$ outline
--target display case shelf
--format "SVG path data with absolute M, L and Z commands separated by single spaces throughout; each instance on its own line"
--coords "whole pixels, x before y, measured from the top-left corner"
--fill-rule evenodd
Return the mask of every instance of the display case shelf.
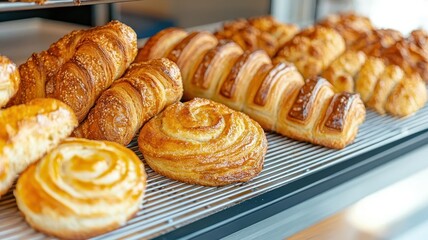
M 4 1 L 0 1 L 0 12 L 16 11 L 21 10 L 32 10 L 46 8 L 67 7 L 76 6 L 89 5 L 109 3 L 116 3 L 123 2 L 138 1 L 136 0 L 80 0 L 80 3 L 76 3 L 75 1 L 71 0 L 49 0 L 45 2 L 45 3 L 41 5 L 33 2 L 12 2 L 2 0 Z

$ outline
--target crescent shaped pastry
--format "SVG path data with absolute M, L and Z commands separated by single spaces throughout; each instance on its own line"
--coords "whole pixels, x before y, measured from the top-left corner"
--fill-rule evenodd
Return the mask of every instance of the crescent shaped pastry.
M 97 141 L 75 138 L 69 138 L 64 141 L 56 148 L 24 172 L 19 179 L 15 192 L 18 208 L 23 214 L 27 222 L 34 228 L 46 234 L 65 239 L 85 239 L 114 229 L 125 224 L 137 211 L 141 205 L 146 185 L 146 174 L 142 162 L 132 151 L 116 143 L 104 141 Z
M 246 115 L 228 108 L 221 104 L 206 99 L 196 98 L 185 103 L 178 102 L 166 108 L 163 112 L 152 119 L 142 128 L 138 140 L 138 145 L 148 165 L 155 171 L 169 178 L 187 183 L 208 186 L 220 186 L 237 182 L 247 182 L 258 174 L 262 169 L 267 147 L 267 141 L 263 129 L 253 120 Z

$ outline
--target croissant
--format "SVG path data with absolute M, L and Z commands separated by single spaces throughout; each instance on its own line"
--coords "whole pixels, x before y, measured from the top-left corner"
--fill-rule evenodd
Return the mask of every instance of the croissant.
M 296 25 L 288 24 L 284 24 L 279 22 L 271 16 L 262 16 L 248 19 L 240 19 L 230 22 L 224 24 L 222 29 L 221 29 L 214 33 L 216 37 L 221 40 L 233 40 L 245 50 L 253 51 L 259 49 L 266 51 L 269 56 L 273 57 L 281 46 L 290 39 L 298 32 L 298 28 Z
M 129 27 L 117 21 L 113 21 L 104 26 L 98 27 L 87 30 L 75 31 L 65 36 L 47 50 L 40 53 L 34 54 L 22 65 L 19 68 L 21 79 L 21 85 L 16 95 L 11 104 L 25 103 L 34 98 L 47 96 L 61 100 L 70 106 L 75 112 L 80 123 L 83 120 L 91 108 L 102 91 L 109 87 L 113 81 L 121 76 L 134 59 L 137 53 L 136 33 Z
M 15 195 L 18 207 L 30 226 L 41 232 L 63 239 L 86 239 L 110 231 L 123 225 L 137 212 L 141 205 L 146 186 L 146 175 L 143 164 L 134 152 L 116 143 L 105 141 L 97 141 L 74 138 L 68 138 L 47 154 L 36 164 L 31 165 L 20 177 L 16 186 Z
M 363 51 L 366 55 L 376 57 L 382 57 L 384 50 L 389 47 L 393 45 L 398 41 L 403 40 L 403 35 L 398 31 L 391 29 L 372 29 L 374 30 L 363 33 L 353 44 L 348 47 L 349 50 L 358 51 Z
M 105 140 L 113 141 L 123 145 L 127 145 L 142 126 L 146 122 L 155 115 L 162 111 L 165 107 L 179 100 L 182 96 L 183 90 L 180 70 L 175 63 L 167 59 L 162 58 L 139 63 L 135 63 L 131 65 L 123 77 L 118 80 L 107 90 L 103 92 L 90 112 L 88 116 L 73 133 L 75 137 L 82 137 L 90 139 Z
M 267 140 L 263 130 L 256 122 L 244 114 L 233 110 L 221 104 L 206 99 L 197 98 L 184 103 L 178 102 L 167 107 L 163 112 L 152 119 L 142 128 L 138 140 L 139 148 L 149 166 L 157 172 L 172 179 L 188 183 L 209 186 L 220 186 L 237 182 L 246 182 L 258 175 L 262 169 L 267 147 Z
M 46 99 L 35 99 L 30 101 L 26 104 L 18 105 L 0 111 L 0 196 L 7 192 L 10 187 L 19 174 L 45 154 L 57 145 L 70 134 L 77 125 L 77 120 L 73 111 L 65 104 L 57 100 L 44 98 Z
M 20 82 L 20 76 L 15 64 L 10 61 L 7 57 L 3 56 L 0 55 L 0 108 L 6 105 L 7 103 L 13 95 L 17 92 Z
M 347 47 L 352 45 L 364 34 L 374 29 L 374 27 L 371 22 L 367 17 L 361 16 L 353 12 L 344 12 L 346 13 L 335 14 L 329 15 L 325 18 L 317 23 L 317 24 L 325 27 L 334 28 L 344 39 Z
M 193 55 L 186 51 L 187 69 L 192 69 L 193 75 L 189 74 L 184 81 L 184 99 L 190 99 L 194 97 L 206 97 L 224 104 L 236 110 L 242 111 L 260 123 L 264 129 L 277 132 L 292 138 L 334 148 L 343 148 L 354 140 L 358 130 L 358 126 L 363 122 L 365 115 L 365 109 L 358 95 L 350 94 L 343 96 L 334 94 L 333 87 L 326 80 L 322 80 L 323 90 L 315 100 L 316 104 L 310 104 L 303 109 L 305 115 L 309 111 L 319 111 L 326 118 L 322 118 L 315 114 L 306 115 L 307 122 L 295 124 L 297 130 L 291 130 L 293 121 L 284 119 L 290 113 L 300 107 L 294 102 L 301 90 L 306 94 L 317 94 L 317 89 L 302 90 L 306 87 L 302 77 L 293 64 L 278 61 L 273 64 L 267 54 L 263 50 L 249 51 L 240 51 L 238 46 L 232 42 L 221 42 L 207 51 L 193 51 Z M 195 41 L 183 41 L 179 43 L 181 49 L 198 49 L 199 43 Z M 183 51 L 169 57 L 174 61 L 182 58 Z
M 297 68 L 304 78 L 307 78 L 321 74 L 332 62 L 334 60 L 345 51 L 345 43 L 343 37 L 338 32 L 331 28 L 327 28 L 319 26 L 314 27 L 310 27 L 302 31 L 284 45 L 278 52 L 276 59 L 276 61 L 287 61 L 295 64 Z

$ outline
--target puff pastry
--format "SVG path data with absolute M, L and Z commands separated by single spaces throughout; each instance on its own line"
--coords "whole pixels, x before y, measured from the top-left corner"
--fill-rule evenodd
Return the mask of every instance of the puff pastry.
M 277 57 L 277 61 L 281 61 L 283 60 L 294 63 L 304 78 L 307 78 L 321 74 L 332 62 L 334 60 L 345 51 L 345 43 L 343 37 L 338 32 L 331 28 L 327 28 L 319 26 L 314 27 L 310 27 L 302 31 L 284 45 L 278 52 Z
M 344 12 L 346 13 L 335 14 L 329 15 L 324 19 L 317 23 L 318 24 L 325 27 L 333 28 L 345 39 L 346 46 L 350 46 L 354 44 L 363 34 L 369 32 L 374 29 L 374 28 L 371 22 L 367 17 L 361 16 L 353 12 Z
M 399 32 L 395 30 L 391 29 L 374 29 L 370 31 L 363 34 L 355 41 L 353 45 L 349 46 L 350 50 L 358 51 L 359 50 L 370 56 L 377 57 L 382 57 L 385 49 L 391 46 L 398 41 L 403 40 L 403 35 Z
M 136 33 L 128 26 L 117 21 L 112 21 L 106 25 L 86 30 L 75 31 L 65 36 L 57 42 L 51 45 L 49 49 L 40 53 L 33 54 L 23 65 L 19 66 L 19 70 L 21 78 L 21 85 L 11 104 L 25 103 L 34 98 L 41 97 L 51 97 L 61 100 L 70 106 L 75 112 L 80 123 L 83 120 L 103 90 L 107 89 L 111 85 L 113 81 L 119 78 L 134 59 L 137 53 L 137 48 Z
M 361 68 L 355 79 L 355 91 L 360 94 L 361 98 L 363 102 L 367 102 L 371 97 L 377 82 L 380 76 L 385 70 L 385 64 L 383 60 L 379 58 L 373 57 L 368 57 L 366 61 Z
M 295 25 L 281 23 L 271 16 L 263 16 L 246 19 L 240 19 L 233 21 L 224 24 L 222 29 L 215 32 L 215 36 L 219 39 L 233 40 L 245 50 L 254 51 L 260 49 L 266 51 L 269 56 L 273 57 L 281 46 L 295 35 L 298 31 L 298 27 Z
M 141 205 L 146 186 L 146 174 L 142 163 L 132 151 L 116 143 L 104 141 L 96 141 L 74 138 L 64 140 L 57 148 L 50 152 L 37 163 L 28 168 L 19 179 L 15 192 L 18 208 L 23 214 L 27 222 L 34 228 L 46 234 L 65 239 L 84 239 L 104 233 L 125 224 L 127 220 L 135 214 Z
M 88 116 L 73 133 L 75 137 L 82 137 L 90 139 L 105 140 L 113 141 L 125 145 L 129 144 L 132 139 L 145 122 L 160 112 L 167 106 L 181 99 L 183 93 L 183 89 L 180 70 L 175 63 L 165 58 L 132 64 L 123 77 L 118 80 L 107 90 L 103 92 L 90 112 Z
M 0 196 L 7 192 L 13 182 L 21 172 L 57 145 L 62 140 L 68 136 L 77 125 L 77 120 L 75 115 L 71 109 L 65 104 L 55 99 L 34 99 L 25 104 L 11 107 L 1 111 L 0 112 Z
M 183 104 L 179 102 L 169 106 L 163 112 L 152 119 L 142 128 L 138 140 L 138 145 L 148 165 L 158 173 L 172 179 L 188 183 L 209 186 L 220 186 L 237 182 L 246 182 L 259 174 L 263 167 L 264 158 L 267 148 L 267 141 L 263 129 L 253 120 L 244 114 L 230 109 L 223 105 L 206 99 L 196 98 Z
M 0 108 L 6 105 L 7 103 L 10 99 L 18 90 L 18 89 L 20 82 L 20 76 L 15 64 L 8 59 L 7 57 L 3 56 L 0 55 Z
M 325 71 L 323 75 L 335 88 L 339 92 L 345 91 L 350 92 L 354 92 L 354 77 L 362 67 L 366 60 L 366 55 L 361 51 L 356 51 L 348 50 L 334 61 Z
M 169 56 L 168 55 L 174 47 L 188 35 L 188 33 L 182 29 L 178 28 L 168 28 L 161 31 L 157 34 L 150 38 L 143 47 L 139 49 L 138 54 L 135 59 L 135 62 L 141 62 L 146 61 L 152 59 L 156 59 L 161 58 Z

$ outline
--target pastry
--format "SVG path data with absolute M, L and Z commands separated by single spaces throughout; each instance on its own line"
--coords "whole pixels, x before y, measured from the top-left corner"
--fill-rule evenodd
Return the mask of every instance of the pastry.
M 383 53 L 385 49 L 391 46 L 398 41 L 403 40 L 403 35 L 399 32 L 395 30 L 391 29 L 373 29 L 373 30 L 365 33 L 360 36 L 348 49 L 355 51 L 363 51 L 366 55 L 376 57 L 382 57 Z
M 167 107 L 163 112 L 152 119 L 142 128 L 138 140 L 138 145 L 148 165 L 158 173 L 172 179 L 188 183 L 209 186 L 220 186 L 237 182 L 246 182 L 258 175 L 262 169 L 267 147 L 267 141 L 263 129 L 253 120 L 244 114 L 230 109 L 223 105 L 206 99 L 196 98 L 190 101 L 183 103 L 178 102 Z
M 105 140 L 113 141 L 126 146 L 132 139 L 145 122 L 160 112 L 167 106 L 181 99 L 183 92 L 180 70 L 175 63 L 165 58 L 132 64 L 123 77 L 118 80 L 107 90 L 103 92 L 90 112 L 88 116 L 73 133 L 75 137 L 82 137 L 90 139 Z
M 372 95 L 377 82 L 380 76 L 385 70 L 385 64 L 383 60 L 379 58 L 373 57 L 368 57 L 366 61 L 362 66 L 355 78 L 355 91 L 360 94 L 362 101 L 366 102 L 370 99 Z
M 284 24 L 279 22 L 271 16 L 263 16 L 247 19 L 240 19 L 233 21 L 224 24 L 222 29 L 218 30 L 214 35 L 219 39 L 233 40 L 245 50 L 254 51 L 260 49 L 266 51 L 269 56 L 273 57 L 281 46 L 290 39 L 298 32 L 298 28 L 296 25 L 288 24 Z
M 60 141 L 68 136 L 77 125 L 77 120 L 75 115 L 71 109 L 65 104 L 55 99 L 34 99 L 25 104 L 14 106 L 0 111 L 0 196 L 6 193 L 18 175 L 30 165 L 56 146 Z
M 146 61 L 152 59 L 156 59 L 166 57 L 177 44 L 185 38 L 188 34 L 187 32 L 179 28 L 168 28 L 161 31 L 154 36 L 148 39 L 143 48 L 139 49 L 137 57 L 135 58 L 135 62 L 141 62 Z
M 112 21 L 106 25 L 86 30 L 75 31 L 65 36 L 47 50 L 40 53 L 33 54 L 23 65 L 19 66 L 19 70 L 21 78 L 21 84 L 19 90 L 11 104 L 25 103 L 34 98 L 41 97 L 51 97 L 61 100 L 70 106 L 75 112 L 80 123 L 83 120 L 91 108 L 102 91 L 109 87 L 113 81 L 119 78 L 134 59 L 137 53 L 136 33 L 129 27 L 117 21 Z
M 185 89 L 189 85 L 194 74 L 195 74 L 196 68 L 203 59 L 204 55 L 210 50 L 215 47 L 218 43 L 217 39 L 209 32 L 194 32 L 191 33 L 176 45 L 170 53 L 169 52 L 168 58 L 177 64 L 180 68 L 183 82 L 183 86 Z M 184 94 L 184 98 L 189 99 L 185 92 Z
M 3 56 L 0 55 L 0 108 L 6 105 L 7 103 L 10 99 L 18 90 L 20 79 L 19 73 L 14 63 L 11 62 L 7 57 Z
M 345 51 L 345 43 L 343 38 L 335 29 L 318 26 L 316 27 L 310 27 L 297 34 L 297 35 L 285 44 L 278 52 L 276 61 L 287 61 L 295 64 L 297 68 L 304 78 L 307 78 L 321 74 L 331 63 Z
M 346 46 L 350 46 L 354 44 L 363 34 L 368 32 L 374 29 L 374 28 L 371 22 L 367 17 L 361 16 L 355 13 L 351 12 L 344 12 L 346 13 L 334 14 L 328 15 L 326 18 L 317 23 L 318 24 L 325 27 L 333 28 L 345 39 Z
M 14 193 L 16 198 L 18 207 L 24 216 L 29 225 L 41 232 L 63 239 L 86 239 L 107 232 L 123 225 L 137 212 L 141 205 L 146 186 L 146 174 L 142 162 L 131 150 L 113 142 L 103 141 L 97 141 L 75 138 L 69 138 L 64 141 L 56 148 L 43 157 L 38 163 L 31 166 L 20 176 Z
M 338 92 L 346 91 L 349 92 L 354 92 L 354 77 L 362 67 L 366 60 L 366 55 L 361 51 L 355 51 L 349 50 L 340 56 L 326 69 L 322 75 L 325 78 L 333 85 Z
M 365 120 L 365 107 L 358 94 L 344 93 L 334 93 L 333 88 L 325 79 L 314 77 L 305 80 L 305 84 L 301 88 L 290 93 L 289 96 L 284 96 L 281 105 L 277 125 L 277 131 L 282 134 L 291 138 L 314 143 L 332 148 L 341 149 L 353 142 L 357 134 L 359 125 Z

